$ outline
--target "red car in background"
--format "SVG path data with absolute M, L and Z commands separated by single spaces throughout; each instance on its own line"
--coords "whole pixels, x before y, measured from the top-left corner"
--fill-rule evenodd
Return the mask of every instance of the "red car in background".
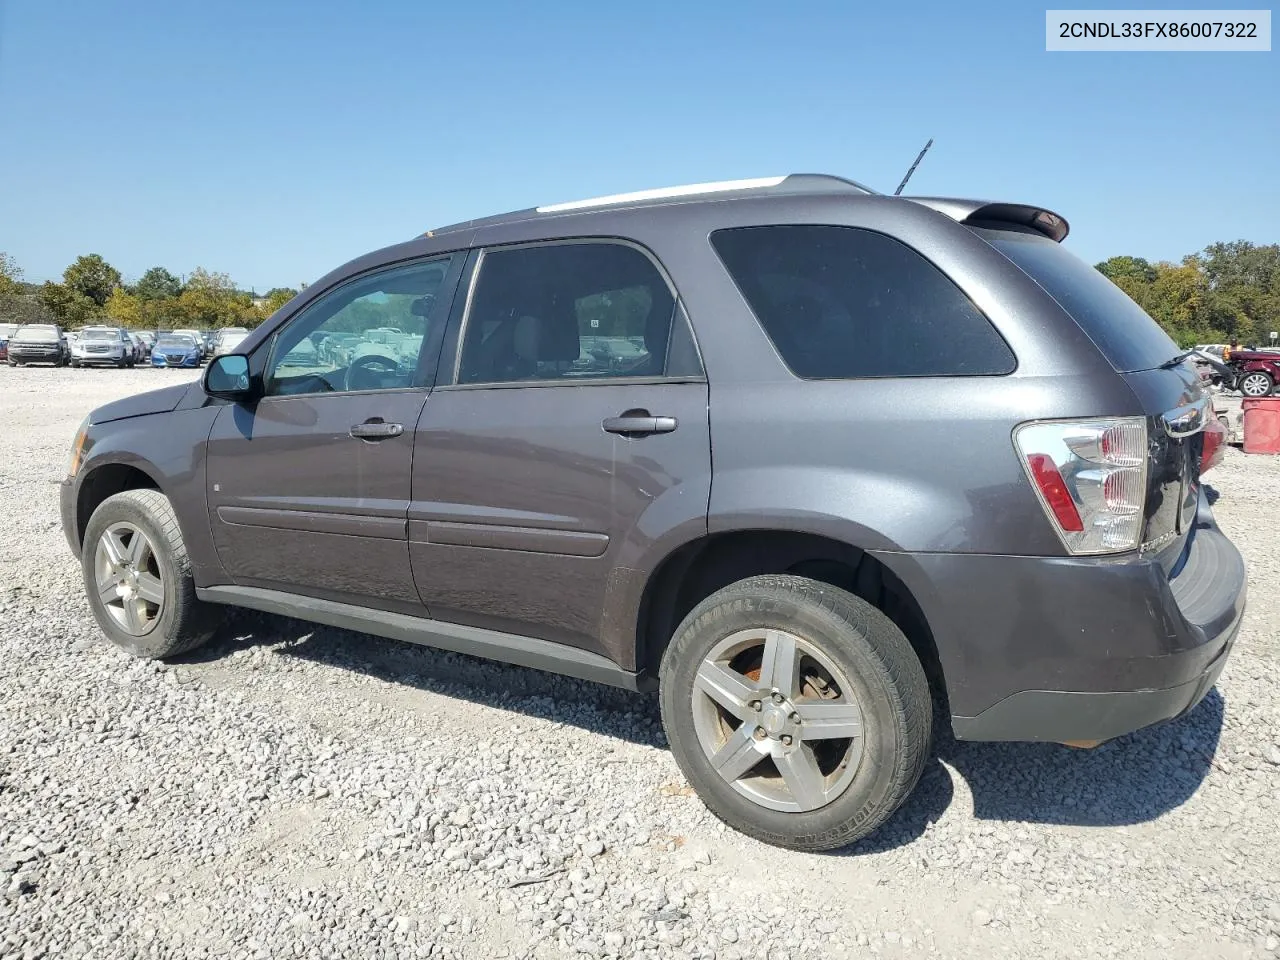
M 0 324 L 0 361 L 7 360 L 8 354 L 8 341 L 17 328 L 17 324 L 8 323 Z
M 1236 374 L 1235 387 L 1243 396 L 1253 398 L 1270 396 L 1280 380 L 1280 353 L 1242 348 L 1231 351 L 1227 363 Z

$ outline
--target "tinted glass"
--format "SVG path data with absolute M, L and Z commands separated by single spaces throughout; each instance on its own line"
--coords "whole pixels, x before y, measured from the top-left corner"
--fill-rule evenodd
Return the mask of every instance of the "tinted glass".
M 651 260 L 639 250 L 621 243 L 558 243 L 485 252 L 465 330 L 459 383 L 484 383 L 665 375 L 675 302 L 667 284 Z
M 448 303 L 437 304 L 437 296 L 451 261 L 445 258 L 388 269 L 359 278 L 328 293 L 302 311 L 279 333 L 268 365 L 266 381 L 268 394 L 291 394 L 404 388 L 414 384 L 424 344 L 434 354 L 442 338 Z
M 999 334 L 957 286 L 913 249 L 885 235 L 857 228 L 815 225 L 745 227 L 713 233 L 713 245 L 787 366 L 798 376 L 811 379 L 984 375 L 1007 374 L 1015 368 L 1014 356 Z
M 1180 352 L 1172 339 L 1126 294 L 1097 270 L 1076 257 L 1058 243 L 1040 235 L 1000 229 L 977 229 L 977 233 L 1003 253 L 1042 287 L 1077 323 L 1093 341 L 1117 371 L 1126 372 L 1154 368 Z

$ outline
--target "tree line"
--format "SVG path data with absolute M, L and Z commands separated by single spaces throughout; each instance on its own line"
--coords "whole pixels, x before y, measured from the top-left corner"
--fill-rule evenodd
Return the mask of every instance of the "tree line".
M 1152 263 L 1140 257 L 1116 256 L 1096 265 L 1099 270 L 1128 294 L 1183 347 L 1207 343 L 1229 343 L 1233 338 L 1245 345 L 1268 346 L 1270 331 L 1280 331 L 1280 244 L 1260 245 L 1241 240 L 1211 244 L 1199 253 L 1185 256 L 1179 264 L 1164 262 Z
M 254 327 L 298 293 L 297 289 L 277 286 L 260 297 L 236 287 L 228 275 L 198 267 L 182 279 L 161 266 L 149 269 L 134 283 L 125 282 L 119 271 L 98 254 L 81 255 L 63 272 L 60 282 L 48 281 L 40 285 L 24 282 L 22 272 L 12 257 L 0 251 L 0 322 L 49 322 L 71 329 L 93 323 L 103 323 L 135 329 L 214 328 L 229 326 Z
M 255 326 L 299 292 L 293 288 L 275 287 L 260 298 L 235 287 L 228 275 L 198 268 L 181 280 L 163 267 L 153 267 L 134 283 L 124 283 L 119 272 L 96 253 L 79 257 L 64 271 L 61 282 L 27 284 L 12 257 L 0 251 L 0 322 L 57 322 L 68 328 L 92 322 L 107 322 L 133 328 Z M 1199 343 L 1224 343 L 1236 338 L 1243 344 L 1267 345 L 1270 331 L 1280 331 L 1280 244 L 1258 244 L 1242 240 L 1214 243 L 1176 263 L 1151 261 L 1135 256 L 1115 256 L 1096 265 L 1097 269 L 1119 286 L 1184 348 Z

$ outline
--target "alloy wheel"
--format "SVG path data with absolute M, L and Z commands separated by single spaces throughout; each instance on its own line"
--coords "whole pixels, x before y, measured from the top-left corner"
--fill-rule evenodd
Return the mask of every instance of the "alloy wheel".
M 1260 397 L 1267 396 L 1271 391 L 1273 385 L 1270 379 L 1265 374 L 1254 373 L 1245 376 L 1241 381 L 1240 386 L 1241 393 L 1250 397 Z
M 164 578 L 154 546 L 145 533 L 137 526 L 128 522 L 119 522 L 108 527 L 99 539 L 95 553 L 95 578 L 99 599 L 118 627 L 133 636 L 143 636 L 154 628 L 164 609 Z
M 816 645 L 787 631 L 761 628 L 738 632 L 718 642 L 699 666 L 693 689 L 693 719 L 699 743 L 713 769 L 737 792 L 766 808 L 787 812 L 806 812 L 825 806 L 841 795 L 857 773 L 864 748 L 863 712 L 844 671 Z

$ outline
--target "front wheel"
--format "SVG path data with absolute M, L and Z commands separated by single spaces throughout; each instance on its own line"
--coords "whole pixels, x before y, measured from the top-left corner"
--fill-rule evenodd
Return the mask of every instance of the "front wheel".
M 926 761 L 931 738 L 932 702 L 922 665 L 903 634 L 880 610 L 844 590 L 800 577 L 771 575 L 745 579 L 706 598 L 684 620 L 662 659 L 660 697 L 663 722 L 676 762 L 712 813 L 731 826 L 766 843 L 812 852 L 845 846 L 872 833 L 886 821 L 914 789 Z
M 81 553 L 83 577 L 90 605 L 101 628 L 111 642 L 137 657 L 158 660 L 183 654 L 205 643 L 221 620 L 220 608 L 198 601 L 182 534 L 169 499 L 157 490 L 143 489 L 118 493 L 101 502 L 87 524 Z
M 1274 381 L 1270 375 L 1262 371 L 1254 371 L 1243 375 L 1240 379 L 1239 384 L 1240 392 L 1245 396 L 1253 398 L 1270 396 L 1275 386 Z

